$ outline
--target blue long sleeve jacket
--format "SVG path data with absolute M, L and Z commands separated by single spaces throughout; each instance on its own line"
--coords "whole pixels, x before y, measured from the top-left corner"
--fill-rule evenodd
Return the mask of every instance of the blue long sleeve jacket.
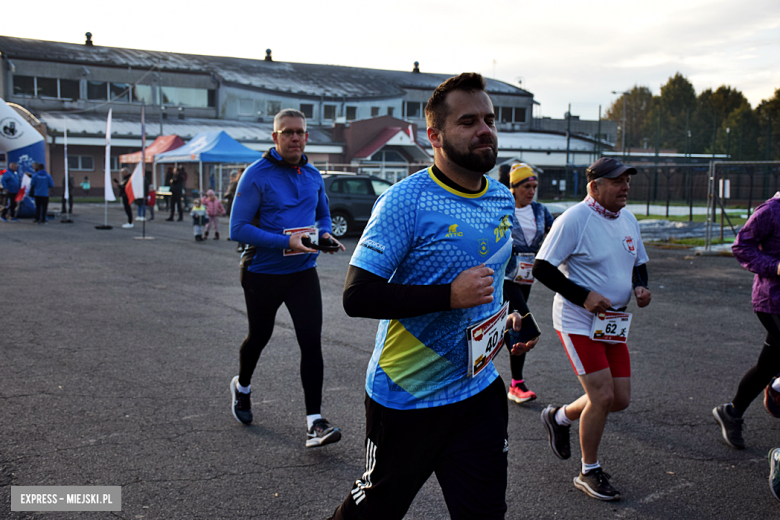
M 322 177 L 318 170 L 309 164 L 305 156 L 299 165 L 293 166 L 283 161 L 275 149 L 271 149 L 259 160 L 249 166 L 240 178 L 230 216 L 230 236 L 232 240 L 249 245 L 242 258 L 242 267 L 256 273 L 275 274 L 287 274 L 301 271 L 315 266 L 318 253 L 284 254 L 290 243 L 289 234 L 285 234 L 285 230 L 316 226 L 320 237 L 325 232 L 331 233 L 331 222 L 328 202 Z
M 18 193 L 20 188 L 21 180 L 20 175 L 16 172 L 14 172 L 9 169 L 3 175 L 1 181 L 4 188 L 10 193 Z
M 34 174 L 31 179 L 31 188 L 34 192 L 34 196 L 39 197 L 48 197 L 50 188 L 54 187 L 53 177 L 44 170 L 40 170 Z

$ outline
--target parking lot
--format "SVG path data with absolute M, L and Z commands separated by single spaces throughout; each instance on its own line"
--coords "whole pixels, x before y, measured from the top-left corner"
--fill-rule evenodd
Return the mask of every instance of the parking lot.
M 73 224 L 1 223 L 3 331 L 0 341 L 0 518 L 245 519 L 324 519 L 342 501 L 364 469 L 364 373 L 373 348 L 376 320 L 347 318 L 341 306 L 341 291 L 356 235 L 346 238 L 347 254 L 322 255 L 318 263 L 324 303 L 323 347 L 325 362 L 324 415 L 343 430 L 342 442 L 319 449 L 305 450 L 305 421 L 297 345 L 287 311 L 278 312 L 275 333 L 261 359 L 253 381 L 254 424 L 242 427 L 231 415 L 228 383 L 238 370 L 238 348 L 246 333 L 246 317 L 234 241 L 195 242 L 189 222 L 148 222 L 146 233 L 154 240 L 136 240 L 142 229 L 122 230 L 122 207 L 112 204 L 107 215 L 114 230 L 95 230 L 103 221 L 103 205 L 76 205 Z M 582 392 L 551 324 L 552 293 L 537 283 L 528 302 L 544 334 L 526 361 L 526 380 L 540 399 L 510 409 L 508 519 L 592 518 L 651 519 L 759 519 L 780 517 L 780 505 L 769 492 L 766 453 L 780 443 L 780 423 L 768 415 L 758 399 L 745 415 L 747 450 L 735 451 L 724 444 L 710 409 L 732 397 L 741 376 L 754 363 L 765 335 L 749 304 L 752 277 L 731 258 L 694 256 L 690 251 L 648 248 L 652 304 L 641 311 L 631 304 L 632 405 L 609 418 L 599 459 L 624 497 L 619 503 L 602 503 L 589 498 L 571 485 L 579 467 L 576 426 L 572 429 L 573 459 L 561 462 L 551 453 L 539 416 L 545 405 L 568 402 Z M 123 487 L 121 513 L 10 513 L 10 486 L 92 485 Z M 434 478 L 423 487 L 408 514 L 409 519 L 446 519 L 449 515 Z M 509 378 L 508 355 L 503 351 L 495 361 L 506 382 Z

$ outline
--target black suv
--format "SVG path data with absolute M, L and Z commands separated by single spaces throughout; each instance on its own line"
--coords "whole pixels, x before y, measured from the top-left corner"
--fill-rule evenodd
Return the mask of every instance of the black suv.
M 390 182 L 373 176 L 346 172 L 321 172 L 329 202 L 329 206 L 332 222 L 332 233 L 334 237 L 340 238 L 359 227 L 364 227 L 368 221 L 375 201 L 380 195 L 392 185 Z

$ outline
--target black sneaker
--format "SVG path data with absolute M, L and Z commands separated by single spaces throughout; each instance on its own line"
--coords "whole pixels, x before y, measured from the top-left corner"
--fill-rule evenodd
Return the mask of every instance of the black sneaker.
M 338 428 L 333 427 L 326 419 L 322 418 L 314 421 L 312 427 L 308 430 L 307 435 L 306 447 L 317 447 L 332 443 L 338 442 L 341 437 L 341 433 Z
M 570 440 L 570 426 L 563 426 L 558 424 L 555 418 L 557 411 L 560 407 L 556 408 L 549 404 L 541 413 L 541 418 L 548 434 L 549 443 L 552 450 L 557 457 L 563 460 L 569 459 L 571 455 Z
M 732 447 L 738 449 L 745 449 L 745 443 L 742 435 L 742 431 L 744 420 L 743 418 L 737 418 L 730 415 L 727 410 L 727 404 L 723 404 L 713 409 L 712 413 L 721 428 L 723 439 Z
M 237 386 L 239 376 L 235 376 L 230 384 L 230 388 L 232 399 L 232 411 L 235 418 L 240 422 L 244 424 L 250 424 L 254 418 L 251 409 L 251 393 L 243 393 L 238 391 Z
M 591 497 L 600 500 L 607 501 L 620 500 L 620 493 L 609 482 L 610 475 L 604 472 L 601 467 L 591 470 L 586 473 L 580 473 L 573 481 L 576 488 L 584 492 Z

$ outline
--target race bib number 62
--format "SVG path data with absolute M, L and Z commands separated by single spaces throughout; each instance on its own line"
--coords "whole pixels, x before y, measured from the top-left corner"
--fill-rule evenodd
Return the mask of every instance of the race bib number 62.
M 611 311 L 607 311 L 594 315 L 592 325 L 590 337 L 591 339 L 608 343 L 626 343 L 630 327 L 632 317 L 631 313 Z

